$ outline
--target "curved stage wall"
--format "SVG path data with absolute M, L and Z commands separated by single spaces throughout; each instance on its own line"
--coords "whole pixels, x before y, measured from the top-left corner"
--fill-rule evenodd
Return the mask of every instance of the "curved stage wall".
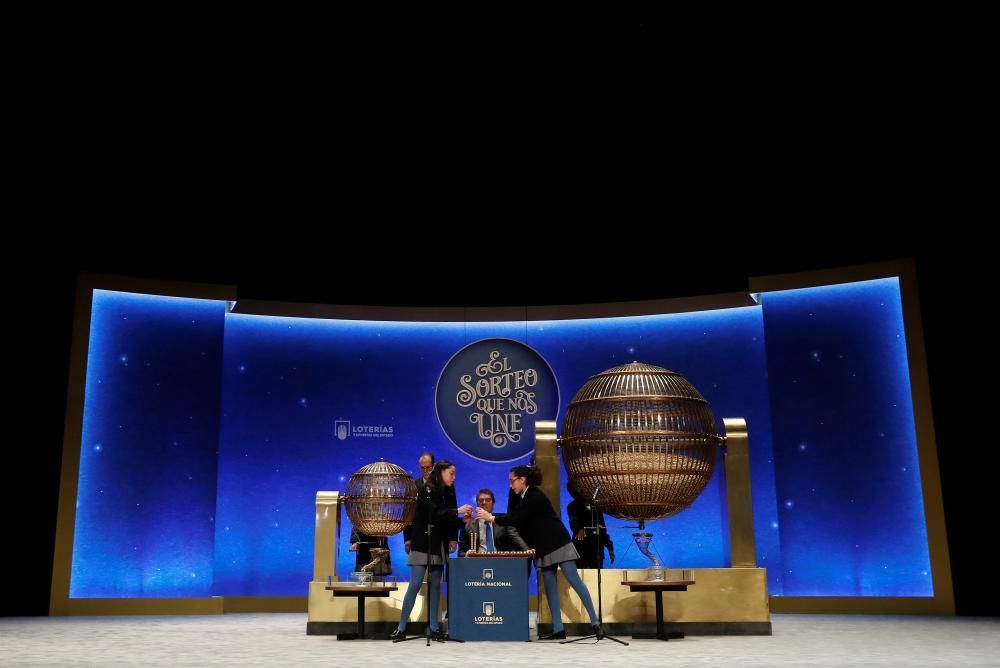
M 496 491 L 499 511 L 506 505 L 506 470 L 529 456 L 506 463 L 480 461 L 457 449 L 444 434 L 435 409 L 435 386 L 444 365 L 460 348 L 483 338 L 508 338 L 524 343 L 546 359 L 559 383 L 559 427 L 567 404 L 588 376 L 635 359 L 682 373 L 708 400 L 716 417 L 745 417 L 749 426 L 757 564 L 767 569 L 771 597 L 935 597 L 935 582 L 946 582 L 950 601 L 950 574 L 935 580 L 928 535 L 900 279 L 890 277 L 682 303 L 623 304 L 619 312 L 683 307 L 687 312 L 601 317 L 545 317 L 520 308 L 521 319 L 470 319 L 463 310 L 408 309 L 405 319 L 369 318 L 376 310 L 356 308 L 358 319 L 343 316 L 351 307 L 311 307 L 326 318 L 241 313 L 242 303 L 123 291 L 82 287 L 86 368 L 78 432 L 70 400 L 66 453 L 79 467 L 64 474 L 60 538 L 54 583 L 68 588 L 68 599 L 104 599 L 304 596 L 312 571 L 315 493 L 322 489 L 343 489 L 352 471 L 381 457 L 414 471 L 418 454 L 425 449 L 457 464 L 460 503 L 485 485 Z M 673 518 L 650 523 L 659 552 L 671 568 L 726 567 L 728 558 L 723 491 L 718 474 L 690 509 Z M 634 547 L 626 553 L 631 530 L 609 517 L 621 568 L 642 568 L 646 560 Z M 354 570 L 345 526 L 338 542 L 338 576 Z M 394 573 L 408 579 L 400 534 L 390 539 Z M 249 305 L 246 310 L 279 312 L 299 305 Z

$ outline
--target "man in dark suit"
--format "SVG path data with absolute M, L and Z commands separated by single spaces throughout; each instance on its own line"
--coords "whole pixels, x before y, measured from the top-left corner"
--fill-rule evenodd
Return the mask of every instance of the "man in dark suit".
M 604 550 L 607 549 L 612 565 L 615 560 L 614 546 L 605 524 L 604 515 L 599 510 L 593 513 L 590 501 L 575 498 L 567 507 L 567 513 L 574 544 L 580 556 L 577 562 L 578 568 L 598 568 L 598 553 L 600 557 L 600 567 L 604 566 Z M 595 516 L 597 525 L 601 527 L 600 534 L 600 549 L 599 547 L 597 532 L 593 529 Z M 566 488 L 573 494 L 572 486 Z
M 469 520 L 460 534 L 459 556 L 464 556 L 471 547 L 471 532 L 478 531 L 478 551 L 489 551 L 489 541 L 493 542 L 493 551 L 525 551 L 530 549 L 513 526 L 501 526 L 477 520 Z M 484 509 L 492 514 L 495 503 L 495 494 L 489 489 L 483 488 L 477 494 L 477 506 Z

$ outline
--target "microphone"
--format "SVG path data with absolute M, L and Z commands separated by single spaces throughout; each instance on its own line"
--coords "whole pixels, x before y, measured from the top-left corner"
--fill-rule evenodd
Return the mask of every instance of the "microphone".
M 597 486 L 594 491 L 592 498 L 592 501 L 596 501 L 600 488 L 600 486 Z

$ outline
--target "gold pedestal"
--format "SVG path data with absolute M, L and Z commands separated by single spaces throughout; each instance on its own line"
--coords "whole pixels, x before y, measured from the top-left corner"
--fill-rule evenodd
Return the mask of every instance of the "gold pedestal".
M 358 615 L 356 599 L 342 596 L 334 597 L 331 592 L 326 590 L 327 581 L 312 581 L 309 585 L 307 635 L 329 635 L 354 631 Z M 408 583 L 400 582 L 396 591 L 391 591 L 387 597 L 369 598 L 365 601 L 366 627 L 370 627 L 376 635 L 386 635 L 398 624 Z M 409 617 L 408 630 L 412 635 L 422 628 L 427 617 L 427 584 L 423 583 Z M 446 603 L 442 596 L 442 606 Z
M 357 619 L 357 600 L 349 597 L 334 597 L 326 588 L 329 579 L 333 582 L 340 581 L 336 574 L 336 551 L 337 529 L 340 513 L 340 498 L 338 492 L 319 491 L 316 498 L 316 514 L 313 580 L 309 584 L 307 634 L 316 635 L 347 633 L 354 630 Z M 385 635 L 395 627 L 399 620 L 408 583 L 401 582 L 398 589 L 384 598 L 368 598 L 365 602 L 366 626 L 370 626 L 375 634 Z M 421 629 L 426 616 L 427 597 L 425 584 L 418 595 L 409 619 L 414 631 Z M 447 604 L 442 597 L 442 605 Z
M 668 631 L 681 631 L 688 635 L 770 635 L 771 631 L 765 568 L 707 568 L 703 569 L 685 569 L 695 583 L 689 586 L 687 591 L 663 592 L 663 620 Z M 656 607 L 654 594 L 649 592 L 633 592 L 621 584 L 627 573 L 631 580 L 646 572 L 641 569 L 603 569 L 602 576 L 603 625 L 608 633 L 624 635 L 650 631 L 656 627 Z M 557 581 L 562 622 L 571 636 L 590 633 L 590 619 L 580 598 L 560 573 Z M 538 634 L 544 634 L 552 631 L 552 618 L 543 588 L 539 588 Z M 580 569 L 579 573 L 597 609 L 597 569 Z M 667 569 L 666 580 L 681 580 L 681 570 Z

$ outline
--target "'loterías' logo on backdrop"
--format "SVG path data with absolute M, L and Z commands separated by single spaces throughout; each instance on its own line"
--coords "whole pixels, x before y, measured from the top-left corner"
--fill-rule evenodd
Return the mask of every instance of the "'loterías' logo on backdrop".
M 559 390 L 554 374 L 546 361 L 539 353 L 520 342 L 508 339 L 484 339 L 468 345 L 453 356 L 442 370 L 436 390 L 436 407 L 441 426 L 451 441 L 466 454 L 483 461 L 502 462 L 516 460 L 534 449 L 534 424 L 536 420 L 556 420 L 559 404 Z

